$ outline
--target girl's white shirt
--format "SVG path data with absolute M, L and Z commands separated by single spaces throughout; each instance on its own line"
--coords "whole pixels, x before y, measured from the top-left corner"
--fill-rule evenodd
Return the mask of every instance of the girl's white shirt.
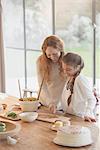
M 94 112 L 96 104 L 96 100 L 93 94 L 92 90 L 92 86 L 89 85 L 88 79 L 84 76 L 80 74 L 80 75 L 76 77 L 74 84 L 73 93 L 71 98 L 71 102 L 69 106 L 68 106 L 67 102 L 68 98 L 69 97 L 71 93 L 70 90 L 67 90 L 66 87 L 68 81 L 66 81 L 66 83 L 62 93 L 62 99 L 61 103 L 63 110 L 67 113 L 75 115 L 82 117 L 86 116 L 94 118 Z

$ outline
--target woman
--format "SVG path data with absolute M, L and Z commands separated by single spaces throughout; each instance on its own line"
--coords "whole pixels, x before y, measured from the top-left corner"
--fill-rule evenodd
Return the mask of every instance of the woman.
M 62 95 L 62 106 L 63 110 L 67 113 L 76 115 L 77 116 L 84 117 L 84 119 L 90 122 L 92 121 L 95 122 L 95 116 L 94 112 L 96 104 L 96 99 L 93 93 L 92 88 L 93 87 L 89 86 L 89 83 L 86 77 L 81 74 L 80 73 L 84 66 L 84 64 L 83 60 L 80 55 L 72 53 L 67 53 L 67 54 L 63 56 L 62 61 L 62 65 L 63 71 L 65 75 L 66 76 L 67 76 L 65 87 L 64 87 Z
M 62 74 L 61 63 L 62 56 L 64 55 L 64 46 L 62 40 L 58 37 L 54 35 L 52 35 L 48 37 L 44 40 L 42 47 L 42 50 L 43 54 L 38 58 L 37 63 L 37 72 L 39 85 L 41 85 L 42 80 L 43 82 L 43 84 L 40 96 L 40 101 L 42 105 L 47 106 L 48 106 L 51 112 L 55 113 L 56 109 L 58 109 L 60 108 L 60 104 L 59 103 L 61 100 L 62 89 L 63 89 L 65 82 L 65 80 Z

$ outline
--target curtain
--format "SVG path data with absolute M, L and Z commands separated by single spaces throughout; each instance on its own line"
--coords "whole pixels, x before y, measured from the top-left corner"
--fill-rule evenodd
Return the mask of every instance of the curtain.
M 5 92 L 5 70 L 4 57 L 4 53 L 3 40 L 3 33 L 2 20 L 2 7 L 1 0 L 0 1 L 0 92 Z

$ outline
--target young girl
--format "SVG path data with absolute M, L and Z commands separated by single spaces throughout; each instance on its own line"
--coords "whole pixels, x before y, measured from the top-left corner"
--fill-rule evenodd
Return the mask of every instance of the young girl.
M 62 57 L 64 54 L 64 48 L 62 40 L 58 37 L 54 35 L 52 35 L 48 37 L 44 40 L 42 47 L 42 50 L 43 54 L 38 58 L 37 63 L 37 68 L 38 82 L 40 86 L 42 81 L 43 81 L 43 84 L 40 96 L 40 101 L 42 104 L 43 105 L 49 107 L 51 112 L 54 113 L 56 110 L 56 106 L 58 110 L 59 108 L 59 103 L 61 100 L 62 91 L 65 83 L 65 80 L 62 75 L 61 62 Z
M 82 59 L 78 54 L 72 53 L 67 53 L 67 54 L 63 56 L 62 61 L 62 66 L 64 74 L 67 76 L 67 80 L 62 94 L 62 107 L 65 112 L 71 114 L 75 114 L 73 115 L 84 117 L 84 119 L 91 122 L 91 121 L 95 122 L 96 120 L 95 121 L 94 111 L 96 103 L 96 99 L 93 94 L 92 89 L 89 85 L 88 81 L 85 76 L 81 75 L 80 73 L 84 66 L 84 63 Z

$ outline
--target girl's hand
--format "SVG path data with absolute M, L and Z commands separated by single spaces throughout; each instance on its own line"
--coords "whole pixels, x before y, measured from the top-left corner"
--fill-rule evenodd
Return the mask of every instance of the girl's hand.
M 84 115 L 84 120 L 90 122 L 96 122 L 96 119 L 91 117 L 85 116 Z
M 55 104 L 52 103 L 49 105 L 49 109 L 51 113 L 56 113 L 56 108 Z

